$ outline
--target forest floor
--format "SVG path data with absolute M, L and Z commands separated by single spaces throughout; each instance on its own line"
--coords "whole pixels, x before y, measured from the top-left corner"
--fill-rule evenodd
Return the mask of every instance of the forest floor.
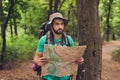
M 102 48 L 102 80 L 120 80 L 120 62 L 117 62 L 111 59 L 111 55 L 112 51 L 118 48 L 119 46 L 120 48 L 120 41 L 112 41 L 108 42 L 105 42 Z M 24 61 L 26 62 L 22 62 L 18 64 L 14 65 L 15 64 L 11 65 L 14 67 L 10 68 L 7 68 L 3 70 L 0 71 L 0 80 L 38 80 L 38 78 L 36 74 L 32 69 L 31 66 L 32 68 L 32 61 Z
M 102 49 L 102 80 L 120 80 L 120 62 L 115 62 L 117 61 L 112 60 L 111 56 L 112 52 L 113 51 L 119 47 L 120 47 L 120 41 L 111 41 L 109 42 L 105 42 Z

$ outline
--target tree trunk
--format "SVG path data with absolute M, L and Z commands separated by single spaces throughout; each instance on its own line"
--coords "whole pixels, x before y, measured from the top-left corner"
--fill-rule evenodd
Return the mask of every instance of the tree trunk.
M 48 16 L 54 12 L 58 12 L 58 8 L 60 1 L 61 0 L 54 0 L 54 7 L 52 6 L 53 4 L 53 0 L 49 0 L 49 7 Z M 48 19 L 49 19 L 49 18 L 48 17 Z
M 49 0 L 49 9 L 48 16 L 51 14 L 52 14 L 52 6 L 53 0 Z M 50 18 L 48 18 L 48 19 L 49 19 Z
M 60 1 L 61 0 L 54 0 L 54 12 L 58 12 L 58 8 Z
M 27 29 L 26 20 L 26 10 L 25 13 L 25 19 L 24 30 L 25 35 L 27 33 Z
M 11 37 L 13 37 L 13 33 L 12 24 L 12 19 L 10 19 L 10 27 Z
M 0 36 L 2 33 L 1 34 L 2 31 L 1 32 L 2 29 L 2 28 L 4 17 L 2 5 L 2 0 L 0 0 L 0 29 L 1 27 L 0 32 Z
M 3 13 L 2 2 L 2 0 L 0 0 L 0 24 L 1 24 L 3 20 L 3 15 L 4 17 Z
M 0 29 L 1 27 L 0 32 L 1 32 L 0 35 L 2 35 L 3 22 L 3 15 L 4 17 L 3 13 L 2 2 L 2 0 L 0 0 Z M 4 69 L 3 68 L 2 62 L 3 58 L 2 60 L 3 57 L 1 53 L 0 54 L 0 70 Z
M 109 41 L 110 35 L 111 27 L 109 23 L 110 17 L 111 8 L 113 0 L 109 0 L 108 9 L 106 20 L 107 32 L 106 33 L 107 37 L 106 40 Z
M 79 45 L 87 45 L 87 48 L 83 57 L 84 57 L 85 61 L 83 65 L 79 65 L 78 69 L 78 73 L 76 77 L 77 77 L 76 80 L 101 80 L 101 72 L 102 68 L 101 70 L 102 60 L 102 46 L 100 34 L 100 29 L 98 21 L 98 0 L 76 0 L 77 6 L 78 23 L 79 29 Z
M 112 40 L 116 40 L 116 37 L 114 32 L 112 35 Z
M 16 18 L 15 17 L 13 18 L 14 24 L 14 32 L 16 36 L 18 35 L 17 28 Z
M 10 0 L 10 7 L 9 8 L 7 17 L 2 29 L 2 41 L 3 39 L 2 46 L 2 50 L 1 61 L 2 65 L 3 66 L 5 58 L 6 46 L 6 30 L 8 22 L 10 18 L 10 15 L 12 11 L 14 3 L 14 0 Z M 2 68 L 3 68 L 4 67 L 2 67 Z
M 66 0 L 63 0 L 60 5 L 58 11 L 60 11 L 63 5 Z

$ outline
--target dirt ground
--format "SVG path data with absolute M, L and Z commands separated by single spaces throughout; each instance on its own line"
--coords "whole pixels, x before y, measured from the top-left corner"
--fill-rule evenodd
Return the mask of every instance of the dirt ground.
M 118 49 L 116 48 L 120 47 L 120 41 L 111 41 L 109 42 L 108 42 L 103 45 L 102 54 L 102 80 L 120 80 L 120 62 L 113 61 L 111 58 L 111 54 L 113 50 Z
M 120 63 L 112 60 L 111 58 L 111 54 L 113 50 L 118 49 L 116 48 L 120 47 L 120 41 L 111 41 L 109 42 L 105 42 L 103 46 L 102 53 L 102 80 L 120 80 Z M 32 69 L 32 61 L 25 61 L 27 62 L 23 62 L 18 65 L 14 66 L 13 64 L 13 67 L 8 69 L 7 68 L 3 70 L 0 71 L 0 80 L 38 80 L 38 78 L 36 74 Z

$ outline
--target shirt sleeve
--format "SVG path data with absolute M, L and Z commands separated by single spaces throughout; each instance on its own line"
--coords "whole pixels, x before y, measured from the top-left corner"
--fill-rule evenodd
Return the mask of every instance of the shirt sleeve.
M 44 36 L 42 36 L 39 41 L 38 44 L 37 50 L 35 51 L 39 52 L 43 52 L 44 48 L 44 45 L 46 41 L 46 35 Z
M 70 44 L 71 48 L 72 47 L 74 46 L 74 42 L 71 36 L 68 35 L 68 40 Z

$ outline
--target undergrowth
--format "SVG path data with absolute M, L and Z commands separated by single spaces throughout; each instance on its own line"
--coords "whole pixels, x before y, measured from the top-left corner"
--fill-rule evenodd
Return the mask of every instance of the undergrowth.
M 6 46 L 5 61 L 6 63 L 10 63 L 18 61 L 28 60 L 32 60 L 37 47 L 38 38 L 37 38 L 32 35 L 27 35 L 23 34 L 21 35 L 12 37 L 8 38 L 7 37 Z M 0 47 L 1 49 L 1 45 Z
M 120 49 L 115 50 L 112 54 L 112 59 L 116 61 L 120 62 Z

